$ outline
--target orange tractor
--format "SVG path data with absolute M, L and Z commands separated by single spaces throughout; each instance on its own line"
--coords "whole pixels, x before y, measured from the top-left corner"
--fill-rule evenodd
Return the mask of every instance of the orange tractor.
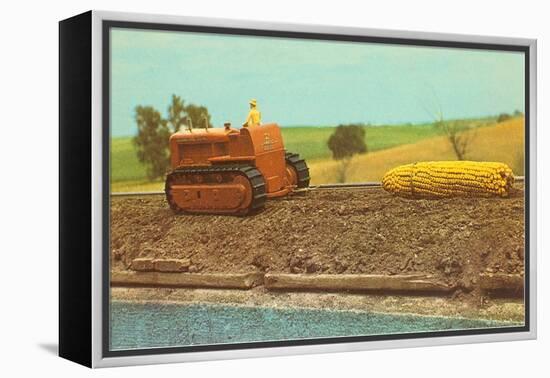
M 176 212 L 218 214 L 230 214 L 245 215 L 264 206 L 266 199 L 287 195 L 297 188 L 309 187 L 309 170 L 304 160 L 297 154 L 285 152 L 280 127 L 275 123 L 235 129 L 226 123 L 223 128 L 192 129 L 174 134 L 170 137 L 171 171 L 166 178 L 165 189 L 166 197 L 171 208 Z

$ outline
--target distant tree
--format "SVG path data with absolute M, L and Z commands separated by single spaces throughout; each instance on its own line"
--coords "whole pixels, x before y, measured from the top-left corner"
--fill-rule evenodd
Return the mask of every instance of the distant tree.
M 470 150 L 472 141 L 475 139 L 476 133 L 474 128 L 470 124 L 457 121 L 456 120 L 446 121 L 443 118 L 442 112 L 440 111 L 437 116 L 435 127 L 443 131 L 452 147 L 455 154 L 458 160 L 465 160 L 466 156 Z
M 178 95 L 173 94 L 171 103 L 168 109 L 168 122 L 171 126 L 172 132 L 178 132 L 185 123 L 186 112 L 183 100 Z
M 365 140 L 365 129 L 363 125 L 355 124 L 348 125 L 339 125 L 329 138 L 327 144 L 332 153 L 333 159 L 339 161 L 337 181 L 342 183 L 347 181 L 347 172 L 353 155 L 367 152 L 367 146 Z
M 138 135 L 134 137 L 133 142 L 137 149 L 137 157 L 146 167 L 147 176 L 151 180 L 161 177 L 165 174 L 169 163 L 168 142 L 171 133 L 167 125 L 167 121 L 162 118 L 160 113 L 151 106 L 137 106 L 135 109 L 135 117 L 138 128 Z
M 351 124 L 349 125 L 339 125 L 329 138 L 327 144 L 333 155 L 333 159 L 338 160 L 353 156 L 355 154 L 367 152 L 367 146 L 365 142 L 365 129 L 362 125 L 356 124 Z
M 503 122 L 512 118 L 512 116 L 506 113 L 502 113 L 498 115 L 497 122 Z
M 516 109 L 513 114 L 514 117 L 519 117 L 524 116 L 524 113 L 518 109 Z
M 163 176 L 169 166 L 169 138 L 171 134 L 179 131 L 184 127 L 188 127 L 205 128 L 205 124 L 212 128 L 211 117 L 206 107 L 192 104 L 185 106 L 184 100 L 179 96 L 173 94 L 168 109 L 168 114 L 165 120 L 158 111 L 150 106 L 137 106 L 135 110 L 136 114 L 135 117 L 138 128 L 138 134 L 133 140 L 136 147 L 138 160 L 146 166 L 148 179 L 153 180 Z
M 172 101 L 168 109 L 168 122 L 171 126 L 172 132 L 178 132 L 184 125 L 188 127 L 190 126 L 194 128 L 205 128 L 206 124 L 207 124 L 209 128 L 213 126 L 211 122 L 211 116 L 206 107 L 193 104 L 185 105 L 180 96 L 172 95 Z
M 195 104 L 190 104 L 185 107 L 185 112 L 188 118 L 191 119 L 191 123 L 194 128 L 205 128 L 206 123 L 208 126 L 208 128 L 212 127 L 211 118 L 207 108 L 203 106 L 193 105 Z
M 465 159 L 471 148 L 472 142 L 475 138 L 477 134 L 477 129 L 473 123 L 468 121 L 451 120 L 447 121 L 444 119 L 442 109 L 436 93 L 433 91 L 434 98 L 436 102 L 437 109 L 436 113 L 431 112 L 429 108 L 425 107 L 424 109 L 429 115 L 433 117 L 435 128 L 441 130 L 446 137 L 452 148 L 456 156 L 457 160 L 465 160 Z

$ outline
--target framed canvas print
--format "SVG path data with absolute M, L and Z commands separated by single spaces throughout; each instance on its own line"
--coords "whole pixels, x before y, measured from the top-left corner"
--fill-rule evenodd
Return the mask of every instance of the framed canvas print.
M 428 33 L 91 11 L 60 22 L 60 286 L 60 356 L 93 367 L 387 348 L 536 338 L 536 40 Z

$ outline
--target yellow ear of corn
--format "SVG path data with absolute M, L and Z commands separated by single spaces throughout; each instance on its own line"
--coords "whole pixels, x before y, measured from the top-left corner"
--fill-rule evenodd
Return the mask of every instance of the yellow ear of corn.
M 403 165 L 392 169 L 385 174 L 382 181 L 384 190 L 400 196 L 412 198 L 439 198 L 461 196 L 470 196 L 485 197 L 496 196 L 507 197 L 514 182 L 513 172 L 506 164 L 497 162 L 447 161 L 437 162 L 418 162 L 413 164 Z

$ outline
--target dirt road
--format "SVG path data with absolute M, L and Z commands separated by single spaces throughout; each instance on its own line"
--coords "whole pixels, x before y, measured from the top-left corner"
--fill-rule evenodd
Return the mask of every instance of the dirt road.
M 361 273 L 383 274 L 422 273 L 432 274 L 444 281 L 466 291 L 475 286 L 479 272 L 524 273 L 524 191 L 519 186 L 509 198 L 461 198 L 438 200 L 412 200 L 393 197 L 380 189 L 310 191 L 305 194 L 268 202 L 265 210 L 255 215 L 246 217 L 195 215 L 174 215 L 162 196 L 146 197 L 113 197 L 111 204 L 111 223 L 112 267 L 116 270 L 126 270 L 135 257 L 190 258 L 192 272 L 248 272 L 256 270 L 267 272 L 348 274 Z

